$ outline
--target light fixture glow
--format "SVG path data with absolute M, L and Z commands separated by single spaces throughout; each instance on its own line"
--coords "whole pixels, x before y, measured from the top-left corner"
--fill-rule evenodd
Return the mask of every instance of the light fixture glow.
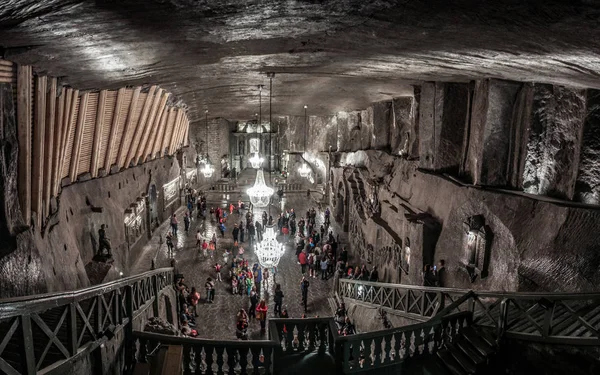
M 261 168 L 262 163 L 264 162 L 264 158 L 260 157 L 259 153 L 254 153 L 252 157 L 249 160 L 252 166 L 252 168 L 257 169 Z
M 273 226 L 267 226 L 264 233 L 263 240 L 256 245 L 255 252 L 258 258 L 260 265 L 264 268 L 269 268 L 276 267 L 278 264 L 280 259 L 284 252 L 283 246 L 278 242 L 276 238 L 276 234 L 275 230 Z
M 205 178 L 211 178 L 214 172 L 214 168 L 211 163 L 209 158 L 208 149 L 208 120 L 207 116 L 208 114 L 208 110 L 205 110 L 206 135 L 205 141 L 206 147 L 206 157 L 204 166 L 201 170 L 201 172 Z
M 247 193 L 253 206 L 259 208 L 267 207 L 274 192 L 274 190 L 266 185 L 264 178 L 263 170 L 258 168 L 254 186 L 248 189 Z
M 301 167 L 298 170 L 299 173 L 302 178 L 306 178 L 308 177 L 310 173 L 310 169 L 306 163 L 303 163 Z

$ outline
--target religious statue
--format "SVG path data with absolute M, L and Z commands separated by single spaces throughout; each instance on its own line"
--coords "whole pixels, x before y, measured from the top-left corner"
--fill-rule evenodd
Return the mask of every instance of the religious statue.
M 101 227 L 98 232 L 99 236 L 99 242 L 98 255 L 102 256 L 103 254 L 104 256 L 104 251 L 106 248 L 107 252 L 107 256 L 112 258 L 111 250 L 111 246 L 109 238 L 106 235 L 105 224 L 102 224 Z
M 230 169 L 228 159 L 228 155 L 226 154 L 224 155 L 223 155 L 221 159 L 222 177 L 227 178 L 229 177 L 230 173 Z

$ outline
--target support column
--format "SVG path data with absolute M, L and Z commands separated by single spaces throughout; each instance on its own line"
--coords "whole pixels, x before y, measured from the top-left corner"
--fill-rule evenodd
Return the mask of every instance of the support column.
M 543 85 L 536 85 L 534 89 L 532 117 L 528 149 L 524 174 L 524 190 L 529 193 L 552 196 L 565 199 L 573 199 L 577 175 L 585 114 L 585 90 L 575 90 L 559 86 Z
M 475 82 L 470 124 L 467 137 L 466 156 L 463 166 L 462 174 L 476 184 L 498 186 L 507 186 L 509 178 L 507 173 L 512 145 L 512 122 L 515 103 L 521 84 L 513 82 L 494 80 L 481 80 Z
M 419 134 L 420 168 L 457 173 L 462 162 L 464 133 L 469 119 L 470 89 L 468 83 L 444 83 L 430 82 L 422 85 L 420 96 L 419 111 Z
M 31 161 L 32 129 L 32 87 L 33 79 L 31 66 L 23 66 L 19 65 L 17 72 L 17 112 L 19 155 L 18 160 L 18 188 L 20 205 L 25 224 L 30 226 L 31 218 Z

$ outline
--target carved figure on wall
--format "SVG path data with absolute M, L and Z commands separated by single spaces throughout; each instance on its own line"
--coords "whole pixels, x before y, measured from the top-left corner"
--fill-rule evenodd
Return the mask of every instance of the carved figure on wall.
M 224 178 L 228 178 L 230 174 L 230 167 L 227 154 L 224 154 L 221 158 L 221 165 L 222 175 Z
M 106 224 L 102 224 L 101 227 L 98 232 L 99 236 L 99 240 L 98 255 L 103 256 L 104 254 L 104 250 L 107 250 L 107 255 L 108 257 L 112 257 L 111 248 L 111 244 L 109 239 L 106 234 L 105 225 Z
M 488 275 L 490 239 L 491 232 L 485 224 L 485 218 L 481 215 L 477 215 L 468 218 L 464 224 L 465 232 L 465 267 L 472 283 L 479 277 L 483 279 Z
M 410 240 L 406 237 L 403 250 L 401 266 L 402 270 L 407 274 L 409 273 L 410 261 L 411 251 L 410 244 Z
M 373 261 L 374 249 L 373 245 L 369 244 L 368 244 L 366 248 L 366 259 L 367 263 L 371 264 Z
M 238 154 L 240 155 L 244 155 L 245 153 L 245 142 L 242 140 L 240 140 L 238 144 Z
M 371 192 L 367 201 L 367 206 L 370 212 L 370 216 L 377 215 L 379 215 L 381 211 L 380 207 L 380 203 L 378 197 L 378 186 L 374 186 Z

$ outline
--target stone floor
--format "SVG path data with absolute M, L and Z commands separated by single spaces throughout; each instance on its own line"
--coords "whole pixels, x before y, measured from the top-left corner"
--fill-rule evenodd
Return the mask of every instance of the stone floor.
M 195 233 L 199 229 L 205 238 L 210 239 L 216 229 L 216 223 L 209 219 L 194 219 L 187 234 L 183 229 L 183 223 L 180 227 L 175 254 L 177 272 L 184 274 L 186 283 L 189 287 L 196 286 L 202 296 L 202 300 L 198 307 L 197 329 L 201 338 L 235 339 L 235 316 L 239 309 L 249 307 L 249 297 L 231 294 L 231 284 L 228 278 L 230 263 L 222 269 L 223 282 L 217 283 L 214 303 L 208 304 L 204 300 L 206 293 L 203 286 L 208 276 L 215 278 L 214 264 L 218 261 L 223 264 L 225 249 L 233 247 L 231 231 L 233 224 L 241 222 L 240 216 L 234 213 L 227 221 L 227 231 L 224 238 L 219 237 L 214 259 L 205 256 L 195 248 Z M 290 317 L 301 317 L 303 311 L 300 288 L 301 270 L 296 260 L 294 243 L 291 239 L 285 245 L 286 251 L 280 261 L 275 281 L 281 284 L 284 297 L 283 308 L 287 308 Z M 165 235 L 168 230 L 168 224 L 164 223 L 147 246 L 140 260 L 132 270 L 132 274 L 147 271 L 156 255 L 156 267 L 170 266 L 171 261 L 165 244 L 160 244 L 157 234 Z M 311 279 L 308 300 L 308 316 L 328 316 L 332 314 L 328 298 L 331 292 L 332 280 Z M 300 193 L 291 193 L 286 195 L 271 208 L 271 214 L 276 218 L 282 206 L 286 209 L 294 208 L 298 217 L 303 217 L 309 207 L 319 208 L 317 202 Z M 272 318 L 274 305 L 272 295 L 274 283 L 272 274 L 267 285 L 263 282 L 262 297 L 268 300 L 269 311 L 268 316 Z M 220 205 L 224 207 L 227 196 L 220 193 L 207 193 L 208 207 Z M 258 322 L 251 322 L 249 330 L 250 339 L 262 339 Z M 244 256 L 251 264 L 258 261 L 253 249 L 246 248 Z M 323 221 L 323 214 L 320 210 L 317 219 L 317 229 Z M 346 243 L 345 233 L 340 233 L 340 243 Z M 337 236 L 337 228 L 334 222 L 331 228 Z M 237 197 L 230 196 L 231 201 L 236 201 Z

